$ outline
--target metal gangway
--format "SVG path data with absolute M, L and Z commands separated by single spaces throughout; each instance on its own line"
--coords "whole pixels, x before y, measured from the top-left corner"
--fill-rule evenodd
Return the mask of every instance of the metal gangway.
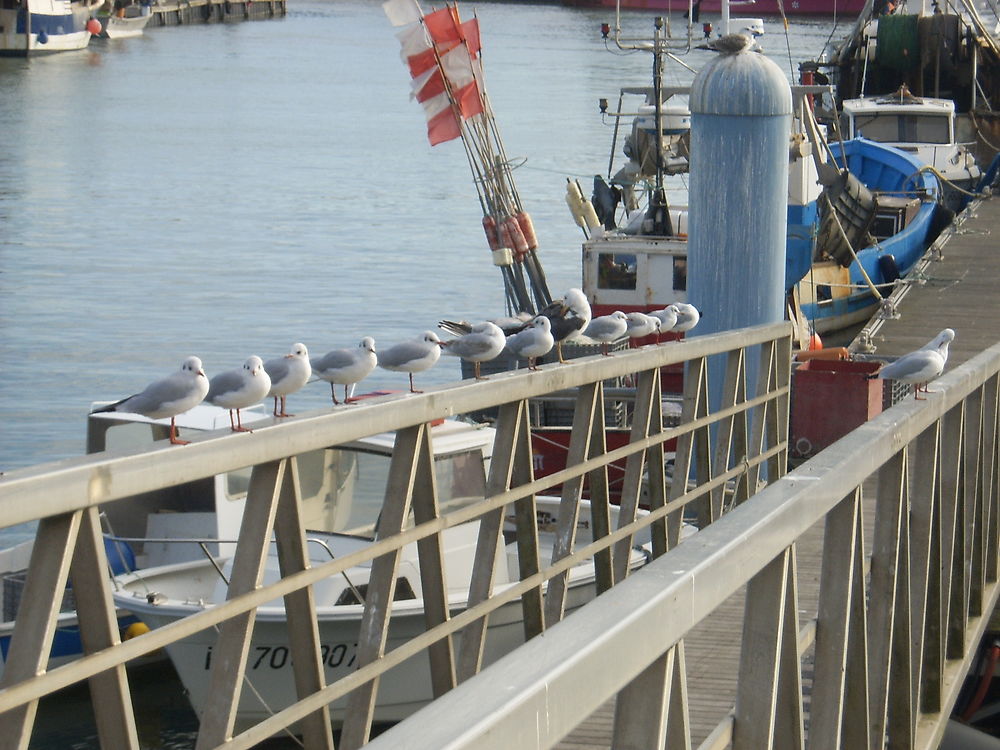
M 616 748 L 936 748 L 996 602 L 998 563 L 997 429 L 1000 344 L 941 377 L 926 401 L 906 399 L 786 474 L 792 331 L 783 323 L 582 359 L 534 372 L 510 372 L 412 395 L 388 396 L 259 428 L 251 436 L 220 433 L 186 446 L 93 455 L 7 473 L 0 481 L 2 524 L 39 523 L 22 606 L 0 685 L 0 747 L 27 748 L 39 699 L 88 680 L 102 748 L 139 748 L 126 663 L 206 629 L 218 628 L 210 705 L 194 707 L 201 715 L 198 748 L 247 748 L 292 726 L 307 748 L 557 748 L 602 707 L 612 712 L 606 746 Z M 254 467 L 226 602 L 123 642 L 117 630 L 100 524 L 101 507 L 141 493 L 250 466 Z M 398 435 L 382 517 L 395 519 L 395 532 L 382 534 L 367 554 L 372 566 L 359 637 L 357 670 L 326 685 L 311 586 L 360 562 L 356 555 L 310 566 L 298 503 L 296 455 L 394 429 Z M 433 420 L 495 408 L 497 436 L 484 499 L 468 509 L 440 514 L 427 449 Z M 234 730 L 257 607 L 284 596 L 299 700 L 248 729 Z M 436 700 L 375 738 L 371 736 L 379 679 L 397 664 L 416 655 L 429 661 Z M 532 400 L 571 388 L 576 394 L 566 469 L 535 479 L 530 440 Z M 385 648 L 399 550 L 417 541 L 424 586 L 426 630 L 400 646 Z M 480 529 L 468 608 L 450 612 L 438 563 L 441 532 L 478 518 Z M 483 639 L 490 613 L 519 596 L 527 642 L 491 665 L 482 666 Z M 61 592 L 72 579 L 86 657 L 46 670 Z M 734 660 L 713 664 L 711 682 L 691 661 L 700 628 L 731 616 L 737 625 Z M 520 581 L 498 594 L 492 587 L 493 564 L 504 514 L 527 520 L 518 529 Z M 551 559 L 541 559 L 532 533 L 536 496 L 561 486 L 558 543 Z M 634 384 L 626 445 L 607 447 L 605 382 Z M 597 574 L 597 598 L 566 616 L 566 570 L 592 557 Z M 661 367 L 685 366 L 680 423 L 664 426 Z M 616 527 L 609 526 L 609 466 L 625 461 Z M 261 567 L 273 539 L 278 544 L 283 578 L 260 587 Z M 639 533 L 651 538 L 651 561 L 628 573 L 628 553 Z M 576 545 L 577 511 L 586 488 L 594 542 Z M 350 709 L 342 727 L 330 728 L 329 705 L 345 699 Z M 675 447 L 672 476 L 666 472 L 666 447 Z M 412 507 L 418 522 L 408 527 L 400 521 Z M 698 531 L 681 535 L 687 521 Z

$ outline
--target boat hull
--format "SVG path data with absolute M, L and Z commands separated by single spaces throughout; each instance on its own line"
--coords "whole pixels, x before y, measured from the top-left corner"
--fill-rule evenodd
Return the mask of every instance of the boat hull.
M 244 688 L 241 692 L 237 721 L 238 731 L 267 718 L 297 700 L 284 612 L 270 612 L 259 609 L 247 660 Z M 399 722 L 433 700 L 431 674 L 426 652 L 397 665 L 379 680 L 374 721 Z M 318 614 L 319 641 L 327 684 L 347 677 L 358 668 L 357 653 L 361 607 L 340 607 L 356 611 L 343 615 L 327 611 Z M 213 629 L 167 647 L 168 654 L 196 711 L 207 704 L 213 653 L 218 636 Z M 521 599 L 506 604 L 490 615 L 484 651 L 484 665 L 495 661 L 524 642 L 524 628 Z M 386 653 L 425 632 L 423 609 L 419 606 L 394 609 L 389 630 Z M 155 629 L 169 624 L 190 613 L 148 607 L 134 610 L 144 623 Z M 567 594 L 567 612 L 593 599 L 595 592 L 593 578 L 572 582 Z M 344 721 L 346 698 L 330 705 L 331 720 L 338 724 Z M 452 607 L 451 616 L 460 614 L 465 606 Z M 461 643 L 461 635 L 454 638 L 456 653 Z
M 89 44 L 91 33 L 86 27 L 94 8 L 93 3 L 64 0 L 33 0 L 30 20 L 20 8 L 0 8 L 0 56 L 13 57 L 30 56 L 83 49 Z
M 908 192 L 912 195 L 922 191 L 926 194 L 915 215 L 901 230 L 874 245 L 857 251 L 857 259 L 846 269 L 840 269 L 841 279 L 821 275 L 820 263 L 809 274 L 797 284 L 797 295 L 802 316 L 819 334 L 839 331 L 865 321 L 877 310 L 878 302 L 871 290 L 869 280 L 883 296 L 888 296 L 898 278 L 906 276 L 923 255 L 932 239 L 932 230 L 939 207 L 938 201 L 940 190 L 936 178 L 925 172 L 919 172 L 922 163 L 908 154 L 895 148 L 858 138 L 831 146 L 839 164 L 846 167 L 870 189 L 890 194 Z M 838 266 L 830 261 L 832 274 Z
M 129 13 L 127 8 L 127 14 L 123 16 L 113 15 L 101 16 L 97 18 L 101 22 L 102 30 L 98 37 L 106 39 L 116 39 L 137 37 L 143 35 L 144 29 L 152 16 L 147 7 L 142 9 L 147 12 L 142 12 L 137 7 L 135 13 Z

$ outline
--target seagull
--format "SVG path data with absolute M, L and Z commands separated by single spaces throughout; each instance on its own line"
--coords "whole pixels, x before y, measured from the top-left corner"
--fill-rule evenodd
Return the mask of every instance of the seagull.
M 480 371 L 481 363 L 496 358 L 504 349 L 506 342 L 506 338 L 503 331 L 494 323 L 487 321 L 473 325 L 469 332 L 450 340 L 441 342 L 440 346 L 443 353 L 459 357 L 474 364 L 475 380 L 488 379 L 481 377 Z
M 677 332 L 685 332 L 694 328 L 700 320 L 700 312 L 691 304 L 679 302 L 675 302 L 672 306 L 677 310 L 677 319 L 670 331 Z
M 608 344 L 626 336 L 628 317 L 621 310 L 613 313 L 593 319 L 583 333 L 584 336 L 600 342 L 603 356 L 610 356 L 608 352 Z
M 696 46 L 697 49 L 709 50 L 718 52 L 724 55 L 734 55 L 744 51 L 750 50 L 753 46 L 754 40 L 751 35 L 744 33 L 732 33 L 711 41 L 706 44 Z
M 295 415 L 286 413 L 286 396 L 301 389 L 309 379 L 312 371 L 306 346 L 302 343 L 295 343 L 289 353 L 283 357 L 272 359 L 265 362 L 264 367 L 271 380 L 271 386 L 267 395 L 274 398 L 274 405 L 273 416 L 278 417 L 289 417 Z M 280 413 L 278 407 L 280 399 Z
M 414 393 L 421 392 L 414 389 L 413 378 L 414 373 L 428 370 L 436 364 L 441 354 L 441 341 L 434 331 L 425 331 L 420 338 L 415 340 L 399 343 L 382 352 L 378 358 L 378 365 L 383 368 L 392 371 L 409 373 L 410 391 Z
M 341 404 L 336 398 L 335 384 L 344 384 L 344 404 L 353 401 L 348 395 L 350 387 L 368 376 L 374 369 L 378 362 L 373 338 L 365 336 L 355 348 L 333 350 L 320 357 L 311 360 L 312 369 L 318 378 L 330 383 L 332 400 L 335 405 Z
M 488 319 L 488 322 L 492 323 L 499 327 L 506 337 L 526 329 L 535 317 L 529 313 L 519 313 L 515 315 Z M 470 333 L 476 324 L 465 320 L 456 321 L 448 320 L 443 320 L 438 323 L 439 328 L 458 336 Z
M 227 371 L 213 377 L 209 382 L 209 388 L 205 400 L 215 405 L 229 410 L 232 431 L 253 432 L 250 428 L 242 427 L 240 410 L 261 402 L 267 395 L 271 387 L 271 380 L 260 357 L 253 355 L 246 360 L 241 370 Z
M 921 348 L 903 355 L 893 362 L 885 365 L 877 373 L 865 376 L 869 379 L 883 379 L 894 380 L 914 385 L 914 395 L 916 400 L 926 400 L 919 397 L 921 391 L 929 393 L 928 383 L 939 376 L 943 371 L 948 358 L 949 346 L 956 334 L 951 328 L 945 328 L 933 340 Z
M 659 318 L 640 312 L 630 312 L 626 314 L 627 322 L 626 332 L 629 338 L 634 339 L 642 338 L 660 332 L 661 322 Z
M 189 410 L 203 401 L 209 390 L 209 383 L 202 366 L 202 362 L 198 357 L 192 356 L 184 360 L 180 370 L 163 379 L 150 384 L 141 392 L 94 410 L 92 413 L 112 412 L 123 412 L 139 414 L 152 419 L 171 417 L 169 439 L 172 444 L 184 445 L 189 442 L 178 439 L 175 421 L 176 416 Z
M 562 352 L 562 344 L 579 336 L 590 323 L 592 315 L 590 304 L 582 291 L 577 288 L 570 288 L 562 300 L 555 300 L 538 313 L 550 319 L 551 332 L 555 341 L 559 362 L 565 363 Z
M 649 313 L 650 316 L 657 318 L 660 322 L 660 332 L 666 332 L 671 331 L 676 324 L 678 319 L 678 310 L 676 305 L 672 304 L 660 310 Z
M 536 359 L 548 353 L 555 344 L 551 331 L 551 321 L 543 316 L 536 316 L 525 329 L 507 337 L 506 346 L 516 357 L 528 359 L 528 370 L 537 370 Z

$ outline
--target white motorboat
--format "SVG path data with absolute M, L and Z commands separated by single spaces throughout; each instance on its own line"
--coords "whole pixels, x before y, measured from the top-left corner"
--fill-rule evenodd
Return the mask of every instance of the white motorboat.
M 141 36 L 147 24 L 152 17 L 151 9 L 148 4 L 135 3 L 123 4 L 117 1 L 114 7 L 106 14 L 101 14 L 97 17 L 101 24 L 100 38 L 118 39 Z
M 103 0 L 26 0 L 22 2 L 0 2 L 0 56 L 10 56 L 19 57 L 82 49 L 87 46 L 92 36 L 100 31 L 100 24 L 93 16 Z
M 298 456 L 303 511 L 313 566 L 372 545 L 385 491 L 394 440 L 390 433 Z M 136 614 L 147 625 L 155 629 L 225 601 L 233 560 L 231 552 L 208 559 L 145 569 L 115 578 L 115 604 Z M 258 608 L 246 669 L 246 687 L 241 693 L 237 724 L 243 726 L 261 720 L 296 701 L 284 605 L 278 600 Z M 484 499 L 494 429 L 450 420 L 431 428 L 440 512 L 443 516 Z M 312 586 L 327 683 L 347 676 L 356 666 L 356 651 L 371 566 L 370 561 Z M 425 619 L 416 543 L 402 547 L 386 651 L 424 632 Z M 425 659 L 410 659 L 394 668 L 380 683 L 376 707 L 377 721 L 397 721 L 432 699 L 429 666 Z M 475 520 L 442 531 L 442 546 L 452 614 L 466 608 L 480 522 Z M 205 705 L 217 632 L 211 628 L 166 648 L 196 711 Z M 518 597 L 490 615 L 485 648 L 485 663 L 495 660 L 525 641 L 522 604 Z M 595 567 L 590 559 L 570 569 L 566 611 L 580 606 L 595 597 Z M 536 498 L 536 514 L 541 558 L 551 556 L 559 505 L 558 498 Z M 494 593 L 519 581 L 516 544 L 510 537 L 496 552 Z M 578 544 L 586 544 L 590 535 L 589 505 L 584 500 L 577 532 Z M 262 584 L 274 582 L 279 576 L 277 554 L 271 549 Z M 630 555 L 630 566 L 639 567 L 648 558 L 645 550 L 637 546 Z M 333 720 L 342 721 L 345 706 L 341 700 L 330 707 Z M 616 522 L 617 508 L 612 508 L 612 525 Z
M 130 498 L 101 508 L 105 531 L 105 547 L 112 574 L 120 574 L 147 565 L 155 566 L 203 558 L 202 548 L 214 554 L 231 554 L 235 545 L 216 543 L 220 539 L 235 539 L 238 534 L 249 480 L 249 469 L 191 482 L 154 493 Z M 167 435 L 170 420 L 153 420 L 134 414 L 114 412 L 88 415 L 87 453 L 109 450 L 144 448 Z M 34 540 L 29 540 L 0 551 L 0 675 L 7 658 Z M 53 668 L 80 657 L 82 650 L 71 588 L 66 591 L 47 667 Z M 228 410 L 201 404 L 176 419 L 181 432 L 205 432 L 229 427 Z M 122 638 L 135 634 L 136 617 L 120 611 L 118 621 Z M 270 418 L 262 410 L 248 409 L 243 411 L 243 421 L 249 424 Z M 173 540 L 198 538 L 198 542 Z

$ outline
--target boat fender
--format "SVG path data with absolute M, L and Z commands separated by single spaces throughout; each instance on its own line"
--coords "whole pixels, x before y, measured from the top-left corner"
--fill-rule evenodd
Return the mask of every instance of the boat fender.
M 48 37 L 47 32 L 42 28 L 38 33 L 36 38 L 38 43 L 43 45 L 48 42 Z
M 86 29 L 91 35 L 96 36 L 100 34 L 101 30 L 101 23 L 95 18 L 90 18 L 86 24 Z
M 132 623 L 127 627 L 122 635 L 122 640 L 126 641 L 149 632 L 150 630 L 149 626 L 140 621 Z
M 534 229 L 532 220 L 529 214 L 522 210 L 515 214 L 519 226 L 526 242 L 529 251 L 537 249 L 538 245 L 537 237 Z
M 893 283 L 901 277 L 901 273 L 893 255 L 891 253 L 878 257 L 878 268 L 884 283 Z
M 576 224 L 582 228 L 586 226 L 583 216 L 583 203 L 584 199 L 579 185 L 569 178 L 567 178 L 567 184 L 566 201 L 572 216 Z
M 109 567 L 114 575 L 120 575 L 125 573 L 132 572 L 136 569 L 136 562 L 134 552 L 131 547 L 127 542 L 116 540 L 108 536 L 104 536 L 104 545 Z
M 482 223 L 487 239 L 490 250 L 495 251 L 501 248 L 499 237 L 497 231 L 497 225 L 495 220 L 492 216 L 488 215 L 483 217 Z

